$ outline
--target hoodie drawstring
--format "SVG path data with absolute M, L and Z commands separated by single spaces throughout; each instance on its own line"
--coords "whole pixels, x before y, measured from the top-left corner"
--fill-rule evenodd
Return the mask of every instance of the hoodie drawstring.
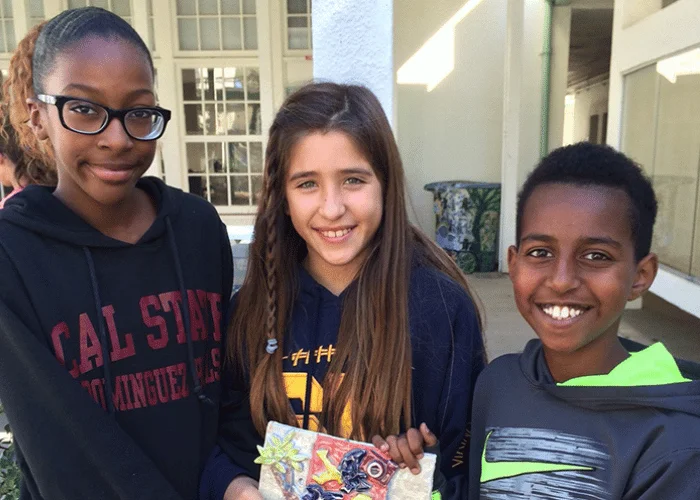
M 185 325 L 188 353 L 188 363 L 194 386 L 193 390 L 199 400 L 209 404 L 214 404 L 212 400 L 205 395 L 196 368 L 191 330 L 189 302 L 184 282 L 183 274 L 178 251 L 170 219 L 165 216 L 166 228 L 171 251 L 173 256 L 180 292 L 182 297 L 183 311 L 183 318 Z
M 93 295 L 97 314 L 100 339 L 103 361 L 104 378 L 105 380 L 104 384 L 107 410 L 111 416 L 115 413 L 113 398 L 113 387 L 110 368 L 111 364 L 107 335 L 106 334 L 104 318 L 102 312 L 102 306 L 94 263 L 90 250 L 84 246 L 83 249 L 88 266 L 91 280 Z
M 170 220 L 166 215 L 165 219 L 169 245 L 174 261 L 178 284 L 182 299 L 184 328 L 186 335 L 188 355 L 187 362 L 193 382 L 193 390 L 199 401 L 212 405 L 213 401 L 204 393 L 196 368 L 191 330 L 189 301 L 184 282 L 183 274 L 178 251 Z M 94 262 L 89 247 L 82 246 L 89 270 L 93 294 L 98 321 L 98 327 L 102 352 L 105 383 L 105 392 L 107 411 L 112 416 L 115 412 L 113 397 L 114 388 L 110 370 L 111 364 L 109 349 L 109 341 L 107 336 L 104 317 L 102 313 L 102 305 Z

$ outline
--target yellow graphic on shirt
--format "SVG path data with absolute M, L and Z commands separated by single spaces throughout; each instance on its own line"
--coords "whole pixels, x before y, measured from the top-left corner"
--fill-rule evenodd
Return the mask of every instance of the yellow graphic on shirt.
M 304 416 L 303 413 L 308 411 L 309 417 L 308 430 L 319 432 L 323 431 L 318 416 L 323 412 L 323 387 L 316 379 L 307 373 L 293 372 L 284 372 L 284 376 L 286 391 L 289 399 L 300 399 L 302 406 L 302 414 L 297 416 L 298 426 L 303 427 Z M 350 404 L 344 409 L 341 421 L 341 434 L 339 437 L 349 438 L 351 432 L 352 422 Z M 305 408 L 307 397 L 307 384 L 309 376 L 311 378 L 309 404 L 309 408 Z

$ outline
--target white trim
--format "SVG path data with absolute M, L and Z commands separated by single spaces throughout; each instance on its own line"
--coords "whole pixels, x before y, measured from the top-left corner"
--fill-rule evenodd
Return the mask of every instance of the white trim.
M 679 308 L 695 316 L 700 318 L 700 281 L 697 281 L 690 277 L 662 265 L 650 291 Z
M 181 134 L 179 115 L 180 100 L 173 55 L 173 31 L 171 10 L 174 5 L 174 1 L 164 0 L 155 0 L 153 8 L 159 15 L 154 16 L 154 32 L 157 38 L 156 44 L 160 56 L 154 63 L 158 72 L 158 100 L 161 105 L 173 111 L 173 116 L 161 141 L 163 159 L 165 167 L 165 175 L 168 185 L 182 189 L 187 185 L 183 165 L 183 159 L 180 148 Z
M 151 45 L 150 34 L 148 27 L 149 19 L 147 6 L 146 2 L 149 0 L 140 0 L 131 2 L 131 15 L 132 25 L 150 50 Z
M 260 92 L 262 145 L 263 157 L 263 164 L 267 143 L 267 131 L 274 118 L 274 109 L 273 102 L 274 94 L 272 52 L 272 44 L 268 33 L 263 32 L 270 29 L 270 20 L 271 14 L 268 0 L 256 0 L 257 24 L 258 35 L 262 32 L 264 36 L 258 36 L 258 49 L 260 56 L 258 59 L 258 67 Z M 265 92 L 264 88 L 269 88 L 271 92 Z M 251 191 L 251 199 L 253 194 Z
M 50 19 L 54 17 L 67 8 L 61 0 L 43 0 L 44 4 L 44 9 L 45 19 Z
M 29 23 L 25 1 L 26 0 L 13 0 L 12 2 L 14 31 L 15 31 L 15 42 L 17 43 L 24 38 L 29 28 Z
M 520 109 L 522 86 L 522 52 L 524 33 L 524 8 L 522 0 L 508 0 L 506 27 L 506 46 L 504 62 L 503 117 L 502 150 L 501 154 L 501 210 L 499 236 L 499 271 L 508 272 L 508 248 L 515 243 L 516 213 L 517 194 L 519 187 L 520 139 L 520 128 L 521 114 Z
M 269 56 L 271 60 L 272 71 L 271 76 L 272 80 L 269 83 L 272 90 L 272 103 L 273 111 L 279 110 L 285 98 L 285 68 L 284 41 L 282 35 L 282 19 L 285 10 L 280 1 L 268 1 L 269 7 L 269 22 L 264 28 L 269 31 L 270 49 Z M 258 24 L 260 33 L 261 23 Z M 269 123 L 271 126 L 272 120 Z

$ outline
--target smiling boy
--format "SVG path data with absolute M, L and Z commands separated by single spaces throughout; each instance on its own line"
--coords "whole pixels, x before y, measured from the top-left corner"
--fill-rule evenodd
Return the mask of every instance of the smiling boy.
M 671 355 L 660 342 L 632 355 L 621 345 L 617 333 L 626 302 L 640 297 L 651 286 L 658 268 L 657 256 L 649 252 L 657 206 L 651 183 L 630 159 L 608 147 L 582 143 L 558 149 L 542 160 L 524 184 L 518 200 L 516 245 L 508 249 L 509 270 L 518 309 L 540 339 L 530 341 L 522 354 L 506 355 L 496 360 L 480 375 L 475 392 L 472 432 L 470 499 L 622 499 L 627 500 L 700 499 L 700 382 L 684 378 Z

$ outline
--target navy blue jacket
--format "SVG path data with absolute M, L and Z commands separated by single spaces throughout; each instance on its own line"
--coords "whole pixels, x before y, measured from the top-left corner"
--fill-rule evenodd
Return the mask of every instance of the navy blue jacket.
M 447 276 L 431 268 L 420 266 L 412 270 L 409 297 L 410 326 L 413 358 L 413 406 L 412 425 L 417 426 L 424 421 L 440 440 L 441 470 L 447 479 L 442 498 L 465 498 L 467 485 L 469 428 L 472 393 L 476 378 L 484 366 L 484 349 L 475 306 L 465 291 Z M 304 427 L 314 429 L 321 408 L 312 407 L 312 387 L 320 388 L 337 339 L 344 295 L 336 296 L 319 284 L 300 266 L 299 275 L 300 287 L 285 344 L 284 372 L 292 406 Z M 243 474 L 257 477 L 260 471 L 252 462 L 257 455 L 255 444 L 262 444 L 262 439 L 255 431 L 250 420 L 249 400 L 245 389 L 229 391 L 222 401 L 222 413 L 220 417 L 219 450 L 213 454 L 203 474 L 199 497 L 220 500 L 227 486 L 236 475 Z

